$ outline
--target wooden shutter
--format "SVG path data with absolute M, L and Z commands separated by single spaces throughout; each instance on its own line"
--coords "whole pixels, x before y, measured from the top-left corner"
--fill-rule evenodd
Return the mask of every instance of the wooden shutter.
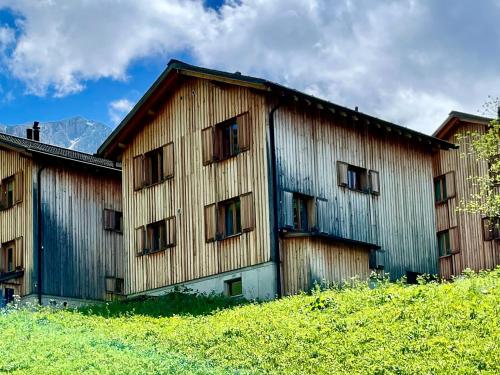
M 201 130 L 202 146 L 202 161 L 203 165 L 207 165 L 213 162 L 214 146 L 214 141 L 213 136 L 214 131 L 213 127 L 209 127 Z
M 14 268 L 17 269 L 24 269 L 23 260 L 24 253 L 23 246 L 23 237 L 18 237 L 20 238 L 16 238 L 15 242 L 14 261 Z
M 364 171 L 360 173 L 360 176 L 361 190 L 366 193 L 369 192 L 370 188 L 369 183 L 369 178 L 368 171 L 364 170 Z
M 135 229 L 135 245 L 136 255 L 143 255 L 145 251 L 144 251 L 146 247 L 146 237 L 145 228 L 146 227 L 142 226 Z
M 217 206 L 216 203 L 205 206 L 204 210 L 205 222 L 205 236 L 206 242 L 211 242 L 216 240 L 217 228 L 217 222 L 216 218 L 217 212 Z
M 242 231 L 245 232 L 252 231 L 255 227 L 255 210 L 253 197 L 253 193 L 250 192 L 245 194 L 241 195 L 240 200 L 241 224 Z
M 115 228 L 115 211 L 108 209 L 104 209 L 104 219 L 103 217 L 104 225 L 104 229 L 107 230 L 114 230 Z
M 251 121 L 250 114 L 251 113 L 247 112 L 242 114 L 237 117 L 238 133 L 238 147 L 240 152 L 242 152 L 250 149 L 251 141 Z
M 19 203 L 23 201 L 24 190 L 24 186 L 23 171 L 20 171 L 15 174 L 14 185 L 14 203 Z
M 372 170 L 370 170 L 369 173 L 369 177 L 371 193 L 376 195 L 380 194 L 379 174 L 379 172 Z
M 0 182 L 0 210 L 4 210 L 6 208 L 6 204 L 5 200 L 6 196 L 5 191 L 5 185 L 3 185 L 1 179 Z
M 138 190 L 142 188 L 144 185 L 145 178 L 144 161 L 144 155 L 139 155 L 133 158 L 133 170 L 134 186 L 134 190 Z
M 287 228 L 293 228 L 294 226 L 293 203 L 293 192 L 285 191 L 283 191 L 283 200 L 281 208 L 283 213 L 283 226 Z
M 216 215 L 216 229 L 217 227 L 216 234 L 216 238 L 217 240 L 221 239 L 225 237 L 227 233 L 226 228 L 226 208 L 224 204 L 217 204 Z
M 451 198 L 455 197 L 456 193 L 455 184 L 455 172 L 452 171 L 445 174 L 446 193 L 446 197 L 444 198 Z
M 328 200 L 321 198 L 316 198 L 316 228 L 319 233 L 328 234 L 329 230 L 329 221 L 330 219 L 328 213 Z
M 453 228 L 450 228 L 449 231 L 450 245 L 450 249 L 452 253 L 458 252 L 460 251 L 459 236 L 459 232 L 457 227 Z
M 337 161 L 337 175 L 338 185 L 341 186 L 347 186 L 348 184 L 348 164 L 340 161 Z
M 163 178 L 166 179 L 174 177 L 174 143 L 170 143 L 164 146 L 163 147 Z
M 175 246 L 176 242 L 176 220 L 175 216 L 168 218 L 165 220 L 166 232 L 166 245 L 167 247 L 171 247 Z
M 115 292 L 116 284 L 116 279 L 113 277 L 107 277 L 105 278 L 106 286 L 106 292 L 109 293 L 113 293 Z

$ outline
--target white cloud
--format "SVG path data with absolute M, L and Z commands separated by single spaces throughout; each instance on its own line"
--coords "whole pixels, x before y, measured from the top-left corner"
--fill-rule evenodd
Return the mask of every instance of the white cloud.
M 121 99 L 110 102 L 108 105 L 108 112 L 111 122 L 116 125 L 121 122 L 126 115 L 128 114 L 135 104 L 127 99 Z
M 227 0 L 218 12 L 204 7 L 203 0 L 153 0 L 149 1 L 119 0 L 90 0 L 75 2 L 56 0 L 35 2 L 27 0 L 0 0 L 0 7 L 7 5 L 21 16 L 17 22 L 18 31 L 15 45 L 8 57 L 8 66 L 12 75 L 26 83 L 29 91 L 36 94 L 61 96 L 83 90 L 87 81 L 108 78 L 122 80 L 127 79 L 127 68 L 140 58 L 153 57 L 167 61 L 173 54 L 187 52 L 195 62 L 203 65 L 261 76 L 350 107 L 359 106 L 362 111 L 427 132 L 432 132 L 453 108 L 475 112 L 488 95 L 499 96 L 500 81 L 497 62 L 500 58 L 500 29 L 497 25 L 498 0 L 463 0 L 450 7 L 448 3 L 429 0 L 356 0 Z

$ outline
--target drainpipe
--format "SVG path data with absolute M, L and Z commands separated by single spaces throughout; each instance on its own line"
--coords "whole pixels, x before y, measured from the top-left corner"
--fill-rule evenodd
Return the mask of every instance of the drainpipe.
M 271 176 L 272 186 L 273 218 L 273 226 L 272 231 L 274 238 L 274 254 L 277 264 L 276 274 L 277 280 L 277 286 L 278 298 L 282 298 L 281 271 L 281 261 L 279 237 L 278 211 L 279 203 L 279 198 L 278 194 L 279 188 L 279 180 L 277 174 L 277 164 L 276 151 L 274 115 L 281 105 L 280 102 L 273 107 L 269 113 L 269 117 L 271 162 Z
M 43 239 L 42 235 L 43 231 L 42 224 L 42 213 L 41 190 L 41 175 L 42 171 L 46 168 L 46 165 L 42 165 L 37 172 L 37 234 L 37 240 L 38 262 L 38 299 L 40 306 L 42 303 L 42 268 L 43 246 Z

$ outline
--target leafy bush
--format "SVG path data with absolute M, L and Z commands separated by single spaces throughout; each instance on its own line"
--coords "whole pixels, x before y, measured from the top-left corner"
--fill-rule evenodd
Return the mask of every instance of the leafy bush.
M 500 267 L 488 273 L 469 273 L 450 283 L 441 284 L 423 279 L 416 285 L 382 282 L 371 288 L 366 284 L 357 283 L 354 287 L 314 292 L 267 303 L 240 302 L 215 296 L 192 296 L 179 293 L 158 298 L 88 308 L 81 311 L 52 311 L 47 309 L 13 310 L 0 315 L 0 372 L 27 373 L 74 373 L 117 374 L 209 373 L 342 374 L 453 374 L 500 373 Z

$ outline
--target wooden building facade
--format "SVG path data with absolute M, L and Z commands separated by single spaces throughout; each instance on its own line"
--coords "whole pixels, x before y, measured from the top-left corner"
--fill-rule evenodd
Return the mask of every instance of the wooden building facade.
M 0 134 L 0 178 L 2 182 L 0 188 L 0 302 L 11 302 L 14 295 L 26 300 L 34 300 L 46 303 L 50 300 L 68 301 L 77 300 L 105 300 L 123 294 L 123 242 L 121 210 L 121 169 L 113 162 L 89 155 L 44 144 L 34 140 Z
M 469 152 L 464 142 L 457 139 L 457 134 L 464 134 L 470 132 L 484 133 L 491 119 L 479 116 L 453 111 L 445 121 L 435 133 L 436 137 L 458 144 L 460 148 L 447 152 L 440 151 L 434 155 L 433 166 L 435 193 L 436 233 L 438 244 L 439 270 L 440 276 L 446 279 L 459 275 L 464 269 L 469 268 L 476 271 L 490 269 L 500 264 L 500 233 L 491 230 L 488 224 L 488 220 L 477 214 L 457 212 L 457 208 L 462 200 L 466 199 L 476 192 L 472 182 L 468 177 L 488 175 L 488 163 L 476 160 L 475 156 Z
M 394 278 L 407 274 L 436 273 L 437 267 L 432 175 L 432 153 L 439 149 L 446 150 L 454 146 L 446 142 L 257 78 L 200 68 L 174 60 L 124 120 L 98 150 L 99 156 L 122 162 L 123 168 L 123 193 L 125 264 L 125 294 L 158 293 L 183 284 L 202 291 L 208 284 L 212 290 L 256 298 L 271 298 L 276 294 L 289 294 L 308 289 L 316 282 L 343 282 L 355 276 L 367 278 L 372 269 L 383 269 Z

